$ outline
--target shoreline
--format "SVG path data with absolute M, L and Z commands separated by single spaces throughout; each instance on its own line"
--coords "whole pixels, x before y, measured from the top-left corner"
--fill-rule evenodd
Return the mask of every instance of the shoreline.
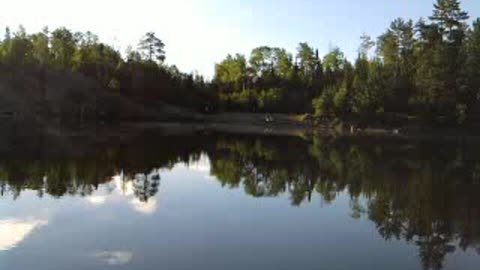
M 18 126 L 25 128 L 33 127 L 46 130 L 74 130 L 95 129 L 95 132 L 112 131 L 132 128 L 160 128 L 171 133 L 182 132 L 212 131 L 229 133 L 288 136 L 298 136 L 305 137 L 318 135 L 325 136 L 374 136 L 401 138 L 445 138 L 449 139 L 458 138 L 471 138 L 480 139 L 480 128 L 464 126 L 446 126 L 422 125 L 418 123 L 406 123 L 396 126 L 389 124 L 383 125 L 379 124 L 361 125 L 351 122 L 332 121 L 315 124 L 312 115 L 267 114 L 269 113 L 231 113 L 227 112 L 216 114 L 193 114 L 188 117 L 184 115 L 177 117 L 171 115 L 167 117 L 158 117 L 141 119 L 126 119 L 112 122 L 106 121 L 87 121 L 83 122 L 62 120 L 54 118 L 44 117 L 33 119 L 18 119 L 7 117 L 0 117 L 0 126 Z
M 369 127 L 359 130 L 353 132 L 346 128 L 339 128 L 330 124 L 310 125 L 300 123 L 284 124 L 265 124 L 238 122 L 215 122 L 205 121 L 201 122 L 195 121 L 190 122 L 168 121 L 160 122 L 133 122 L 120 124 L 125 127 L 129 127 L 151 129 L 160 129 L 173 134 L 193 132 L 214 132 L 274 136 L 296 136 L 306 138 L 316 136 L 349 137 L 376 137 L 406 139 L 421 140 L 469 140 L 480 141 L 480 133 L 473 132 L 464 128 L 450 127 L 427 127 L 413 126 L 401 128 L 393 128 Z

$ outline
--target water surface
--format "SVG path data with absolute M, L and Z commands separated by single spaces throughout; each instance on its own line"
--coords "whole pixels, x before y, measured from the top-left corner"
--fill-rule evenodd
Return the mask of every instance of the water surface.
M 74 269 L 303 269 L 479 269 L 480 262 L 480 143 L 461 141 L 420 141 L 374 138 L 308 138 L 200 133 L 170 135 L 160 130 L 144 130 L 132 136 L 113 136 L 99 141 L 78 137 L 58 138 L 50 136 L 6 138 L 0 152 L 0 270 L 33 269 L 37 270 Z

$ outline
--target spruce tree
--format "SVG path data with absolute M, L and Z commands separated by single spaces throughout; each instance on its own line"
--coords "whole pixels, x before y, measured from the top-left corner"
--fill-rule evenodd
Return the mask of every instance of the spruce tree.
M 466 71 L 468 79 L 468 87 L 471 104 L 472 105 L 478 106 L 480 101 L 480 17 L 473 23 L 473 27 L 469 35 L 466 52 L 467 54 L 466 67 Z

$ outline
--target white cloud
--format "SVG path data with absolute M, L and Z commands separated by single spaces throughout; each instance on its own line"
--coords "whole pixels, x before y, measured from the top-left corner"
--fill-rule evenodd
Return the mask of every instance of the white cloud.
M 132 252 L 124 251 L 101 251 L 94 254 L 94 256 L 102 262 L 109 265 L 123 265 L 127 264 L 131 261 L 133 257 L 133 253 Z
M 151 198 L 147 201 L 149 202 L 142 202 L 136 198 L 134 198 L 129 202 L 132 207 L 133 210 L 139 213 L 147 215 L 151 215 L 151 214 L 155 213 L 155 212 L 157 208 L 157 202 L 155 198 Z
M 6 251 L 11 249 L 15 247 L 20 243 L 30 234 L 37 228 L 48 224 L 47 220 L 28 220 L 8 219 L 0 220 L 0 251 Z
M 85 198 L 87 202 L 95 206 L 99 206 L 107 203 L 108 202 L 127 202 L 133 211 L 143 214 L 147 215 L 151 215 L 156 211 L 157 207 L 157 201 L 155 198 L 151 198 L 146 202 L 141 202 L 134 194 L 134 180 L 126 180 L 125 176 L 122 171 L 122 173 L 112 177 L 112 181 L 96 192 L 96 193 Z M 151 179 L 151 178 L 159 173 L 159 170 L 153 170 L 150 174 L 146 175 L 147 178 Z M 145 175 L 139 174 L 134 177 L 139 179 L 145 176 Z
M 190 162 L 187 167 L 190 170 L 201 172 L 209 174 L 211 169 L 211 163 L 209 157 L 206 155 L 201 155 L 201 156 L 199 160 L 194 162 Z
M 86 200 L 90 203 L 96 206 L 104 205 L 107 200 L 107 196 L 101 196 L 93 195 L 86 198 Z

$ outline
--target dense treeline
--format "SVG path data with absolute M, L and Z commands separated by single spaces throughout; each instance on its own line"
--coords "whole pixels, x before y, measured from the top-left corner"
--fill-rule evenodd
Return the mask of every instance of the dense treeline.
M 59 28 L 50 32 L 48 28 L 44 28 L 41 32 L 33 34 L 27 34 L 25 28 L 21 26 L 13 34 L 7 26 L 4 39 L 0 41 L 0 64 L 11 66 L 26 70 L 36 69 L 39 78 L 45 80 L 45 71 L 63 71 L 80 73 L 95 80 L 102 89 L 119 93 L 128 97 L 146 99 L 156 99 L 182 106 L 202 109 L 206 105 L 212 103 L 213 96 L 208 91 L 207 85 L 202 76 L 182 73 L 174 66 L 168 66 L 164 64 L 165 56 L 164 43 L 151 32 L 147 33 L 140 41 L 136 50 L 129 48 L 124 56 L 116 49 L 100 41 L 96 35 L 90 32 L 83 33 L 71 31 L 65 28 Z
M 41 33 L 27 34 L 23 26 L 13 33 L 7 27 L 4 39 L 0 41 L 0 64 L 24 68 L 33 66 L 40 70 L 37 75 L 41 78 L 46 70 L 65 70 L 80 73 L 96 80 L 103 90 L 116 92 L 124 96 L 144 100 L 159 100 L 205 112 L 232 111 L 298 113 L 313 113 L 319 119 L 327 120 L 382 121 L 394 119 L 418 119 L 431 122 L 439 120 L 450 123 L 461 123 L 474 118 L 480 112 L 480 19 L 473 20 L 472 24 L 468 26 L 469 15 L 462 9 L 458 0 L 437 0 L 432 14 L 427 20 L 421 19 L 416 22 L 399 18 L 394 20 L 385 32 L 375 40 L 366 34 L 362 35 L 357 58 L 354 62 L 349 61 L 339 47 L 332 48 L 323 58 L 315 48 L 306 43 L 300 43 L 294 55 L 282 48 L 263 46 L 254 49 L 248 59 L 243 55 L 230 55 L 215 66 L 215 74 L 212 81 L 206 82 L 202 76 L 182 73 L 174 66 L 165 65 L 165 44 L 151 32 L 146 34 L 135 49 L 130 49 L 123 55 L 115 48 L 100 41 L 92 32 L 76 33 L 61 27 L 51 32 L 46 27 Z
M 242 55 L 229 56 L 215 67 L 215 82 L 221 99 L 227 107 L 252 111 L 303 112 L 313 111 L 317 117 L 329 119 L 371 119 L 384 117 L 386 113 L 409 114 L 455 121 L 464 121 L 467 114 L 477 112 L 479 108 L 480 80 L 480 19 L 475 20 L 470 28 L 466 23 L 469 17 L 461 8 L 458 0 L 437 0 L 432 16 L 427 20 L 421 19 L 415 23 L 411 20 L 397 19 L 393 21 L 388 29 L 375 41 L 366 34 L 362 35 L 357 59 L 353 63 L 347 60 L 339 48 L 334 48 L 323 58 L 319 56 L 318 50 L 305 43 L 300 43 L 294 56 L 283 49 L 271 47 L 260 47 L 253 50 L 249 59 Z

